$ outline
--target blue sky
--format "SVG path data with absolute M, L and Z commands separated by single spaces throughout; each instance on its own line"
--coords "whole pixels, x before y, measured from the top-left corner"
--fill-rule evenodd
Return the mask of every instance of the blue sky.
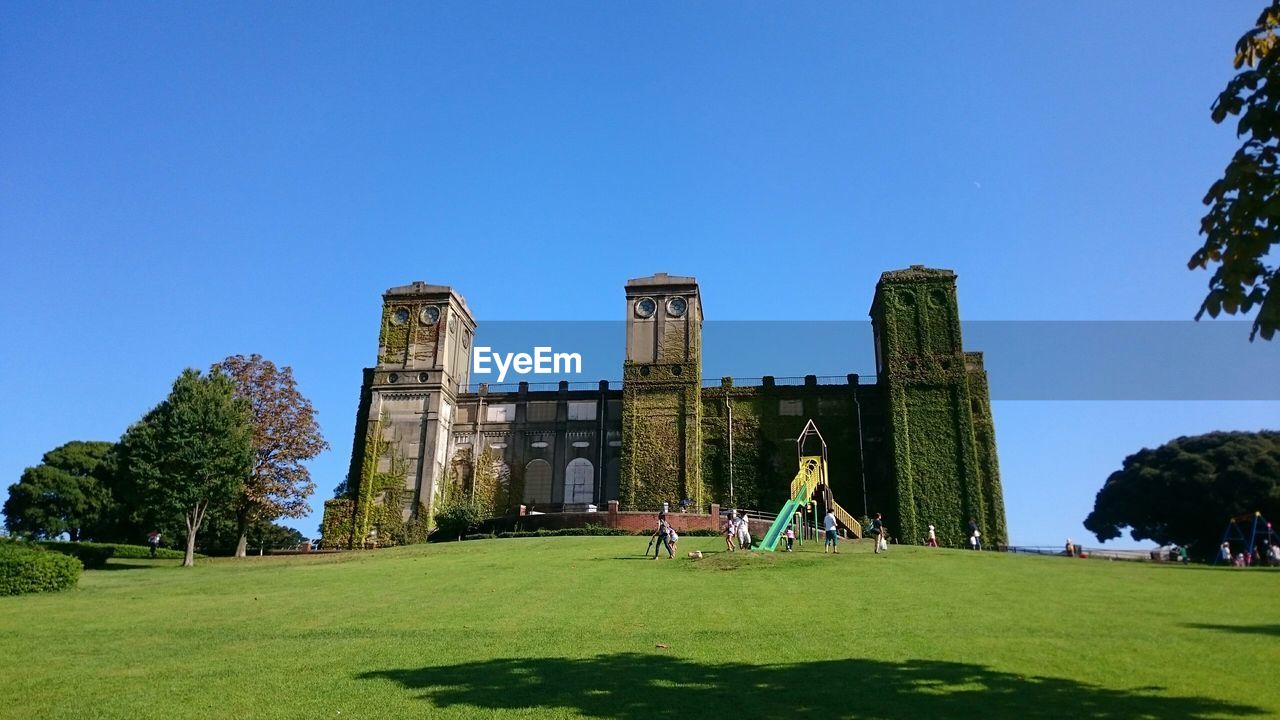
M 1233 131 L 1210 123 L 1207 107 L 1230 76 L 1233 43 L 1255 18 L 1261 2 L 988 3 L 494 3 L 345 3 L 7 3 L 0 5 L 0 383 L 0 487 L 66 439 L 113 438 L 163 396 L 181 369 L 252 351 L 293 367 L 334 448 L 313 464 L 320 504 L 346 472 L 361 368 L 374 362 L 380 292 L 415 279 L 456 286 L 484 320 L 618 320 L 625 278 L 662 271 L 699 277 L 708 319 L 864 320 L 878 273 L 918 262 L 957 270 L 963 316 L 977 320 L 1186 320 L 1195 313 L 1208 275 L 1185 270 L 1203 209 L 1199 201 L 1235 147 Z M 1080 524 L 1099 486 L 1126 454 L 1181 434 L 1279 425 L 1278 402 L 997 401 L 996 424 L 1011 529 L 1015 542 L 1054 544 L 1087 537 Z M 1187 379 L 1201 385 L 1230 370 L 1224 363 Z M 1275 350 L 1246 344 L 1229 350 L 1252 359 Z M 872 372 L 861 367 L 814 367 L 816 373 Z M 319 515 L 293 523 L 310 535 Z

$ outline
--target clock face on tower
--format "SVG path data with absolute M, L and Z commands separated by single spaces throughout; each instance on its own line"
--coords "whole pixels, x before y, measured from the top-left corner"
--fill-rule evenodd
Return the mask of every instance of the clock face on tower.
M 655 299 L 648 297 L 644 297 L 637 301 L 635 308 L 636 316 L 643 318 L 647 318 L 651 317 L 655 314 L 657 305 Z
M 436 323 L 439 319 L 440 315 L 440 310 L 438 306 L 431 305 L 423 309 L 420 314 L 420 319 L 423 324 L 431 325 Z
M 392 323 L 398 326 L 403 325 L 409 321 L 409 310 L 402 308 L 395 311 L 392 317 Z
M 680 317 L 684 315 L 688 307 L 687 300 L 682 297 L 673 297 L 667 301 L 667 311 L 670 316 L 676 317 Z

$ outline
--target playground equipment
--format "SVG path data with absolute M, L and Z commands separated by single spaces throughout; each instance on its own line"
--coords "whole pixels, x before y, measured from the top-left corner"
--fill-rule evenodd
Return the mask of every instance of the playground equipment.
M 843 526 L 856 537 L 862 537 L 860 524 L 833 499 L 827 479 L 827 445 L 811 418 L 796 441 L 799 468 L 791 484 L 790 498 L 778 514 L 762 540 L 754 548 L 758 550 L 775 551 L 780 538 L 797 515 L 804 512 L 821 488 L 820 498 L 824 507 L 835 513 L 838 524 Z M 821 455 L 804 455 L 804 443 L 814 437 L 821 443 Z
M 1258 541 L 1263 540 L 1267 548 L 1277 543 L 1278 537 L 1271 523 L 1258 512 L 1242 514 L 1231 518 L 1225 528 L 1221 542 L 1229 545 L 1233 541 L 1242 545 L 1246 555 L 1251 558 L 1258 558 Z M 1222 561 L 1221 553 L 1215 553 L 1213 563 L 1215 565 Z M 1241 526 L 1250 525 L 1248 533 Z

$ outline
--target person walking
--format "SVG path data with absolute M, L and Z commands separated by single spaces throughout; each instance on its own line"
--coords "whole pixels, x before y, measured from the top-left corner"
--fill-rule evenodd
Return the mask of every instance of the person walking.
M 792 552 L 795 538 L 794 530 L 790 527 L 788 527 L 785 533 L 786 545 L 786 552 Z
M 981 543 L 981 534 L 979 530 L 975 529 L 970 537 L 971 548 L 976 551 L 981 551 L 982 548 Z
M 151 559 L 156 557 L 161 537 L 161 533 L 157 529 L 153 529 L 148 535 L 148 543 L 150 550 Z
M 871 531 L 870 536 L 873 540 L 875 553 L 879 555 L 883 542 L 884 526 L 881 514 L 877 512 L 871 523 Z
M 670 557 L 673 558 L 674 554 L 671 548 L 669 540 L 669 525 L 666 519 L 666 513 L 660 513 L 658 519 L 657 525 L 652 539 L 654 542 L 654 554 L 653 559 L 657 559 L 660 553 L 661 549 L 665 547 Z
M 735 551 L 734 540 L 736 533 L 736 521 L 731 512 L 730 516 L 726 521 L 724 531 L 724 535 L 727 551 L 731 552 Z
M 824 549 L 824 554 L 826 553 L 829 546 L 834 554 L 838 554 L 837 539 L 837 524 L 833 509 L 829 509 L 824 517 L 823 522 L 825 534 Z
M 928 525 L 928 535 L 926 543 L 927 547 L 938 547 L 936 536 L 935 527 L 934 525 Z

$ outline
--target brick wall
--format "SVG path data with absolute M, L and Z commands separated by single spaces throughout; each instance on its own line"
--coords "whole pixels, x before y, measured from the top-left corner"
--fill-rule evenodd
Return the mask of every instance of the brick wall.
M 610 501 L 605 512 L 554 513 L 512 516 L 492 519 L 485 522 L 482 528 L 484 532 L 505 532 L 517 529 L 525 531 L 577 528 L 593 525 L 639 532 L 654 529 L 658 514 L 649 512 L 619 512 L 617 501 Z M 722 529 L 718 505 L 712 504 L 710 514 L 671 512 L 667 514 L 667 521 L 680 533 L 693 529 Z M 758 525 L 762 528 L 759 532 L 763 533 L 767 527 L 753 521 L 751 527 L 754 534 Z

